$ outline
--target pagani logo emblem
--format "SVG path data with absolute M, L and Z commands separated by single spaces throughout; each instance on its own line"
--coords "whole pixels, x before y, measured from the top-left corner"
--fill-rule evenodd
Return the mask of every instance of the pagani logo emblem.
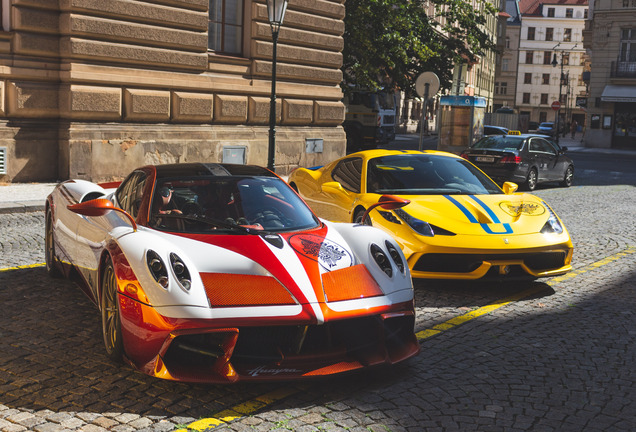
M 500 208 L 511 216 L 516 217 L 520 216 L 522 214 L 533 216 L 537 216 L 545 213 L 545 208 L 539 204 L 533 203 L 515 203 L 508 201 L 504 201 L 499 204 Z
M 310 234 L 300 234 L 291 237 L 289 241 L 296 252 L 306 257 L 316 261 L 327 270 L 334 270 L 348 267 L 352 265 L 352 258 L 350 252 L 335 242 L 319 236 Z
M 259 366 L 254 368 L 247 371 L 248 375 L 255 377 L 261 375 L 272 375 L 287 374 L 291 373 L 296 374 L 304 371 L 292 368 L 269 368 L 265 366 Z

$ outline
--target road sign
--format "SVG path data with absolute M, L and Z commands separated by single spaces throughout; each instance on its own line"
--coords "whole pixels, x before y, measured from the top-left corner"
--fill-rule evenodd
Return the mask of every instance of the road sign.
M 556 111 L 558 111 L 560 109 L 561 105 L 562 104 L 558 101 L 554 101 L 551 105 L 552 109 Z
M 415 86 L 416 88 L 416 92 L 420 97 L 425 98 L 436 95 L 438 91 L 440 86 L 440 82 L 438 76 L 433 72 L 428 71 L 420 74 L 416 80 Z M 428 84 L 428 90 L 426 87 Z

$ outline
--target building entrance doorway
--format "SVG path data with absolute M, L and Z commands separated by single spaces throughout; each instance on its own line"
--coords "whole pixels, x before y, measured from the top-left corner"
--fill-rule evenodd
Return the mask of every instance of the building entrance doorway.
M 619 148 L 623 148 L 636 149 L 636 103 L 616 103 L 615 106 L 613 132 L 612 147 Z

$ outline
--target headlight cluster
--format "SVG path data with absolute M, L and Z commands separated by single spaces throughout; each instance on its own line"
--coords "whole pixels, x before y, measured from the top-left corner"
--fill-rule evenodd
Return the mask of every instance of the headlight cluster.
M 191 277 L 189 272 L 187 268 L 183 262 L 175 253 L 170 253 L 170 259 L 173 270 L 179 282 L 185 290 L 190 290 L 191 286 Z
M 168 270 L 164 262 L 159 255 L 159 254 L 152 250 L 148 250 L 147 254 L 147 264 L 151 274 L 155 280 L 164 288 L 167 288 L 169 284 Z M 185 290 L 189 290 L 191 287 L 191 278 L 190 273 L 183 261 L 178 255 L 171 253 L 170 256 L 170 262 L 172 270 L 178 281 Z
M 544 201 L 544 205 L 548 210 L 550 216 L 548 220 L 544 225 L 541 230 L 541 234 L 561 234 L 563 231 L 563 227 L 560 222 L 556 215 Z
M 426 222 L 412 216 L 407 213 L 401 209 L 395 209 L 394 212 L 402 219 L 414 230 L 419 234 L 429 237 L 433 237 L 434 233 L 433 229 L 430 224 Z
M 385 244 L 390 255 L 400 272 L 403 273 L 404 271 L 405 266 L 401 256 L 398 250 L 393 244 L 386 240 Z
M 390 260 L 382 248 L 376 244 L 371 244 L 370 249 L 373 259 L 380 268 L 387 276 L 392 277 L 393 275 L 393 270 L 392 261 L 402 274 L 404 271 L 405 265 L 398 250 L 393 244 L 386 240 L 385 244 L 391 257 Z

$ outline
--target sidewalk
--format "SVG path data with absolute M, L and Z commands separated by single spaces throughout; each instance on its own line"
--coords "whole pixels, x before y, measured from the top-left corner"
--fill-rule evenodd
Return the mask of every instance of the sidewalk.
M 46 198 L 56 185 L 56 183 L 13 183 L 7 184 L 0 183 L 0 214 L 44 211 Z M 563 147 L 567 147 L 569 152 L 579 152 L 613 154 L 634 154 L 636 152 L 631 150 L 620 150 L 608 148 L 591 148 L 582 146 L 581 135 L 577 133 L 577 137 L 573 139 L 568 136 L 559 138 L 559 144 Z
M 0 214 L 40 211 L 44 211 L 46 198 L 56 186 L 56 183 L 14 183 L 12 184 L 0 184 Z

